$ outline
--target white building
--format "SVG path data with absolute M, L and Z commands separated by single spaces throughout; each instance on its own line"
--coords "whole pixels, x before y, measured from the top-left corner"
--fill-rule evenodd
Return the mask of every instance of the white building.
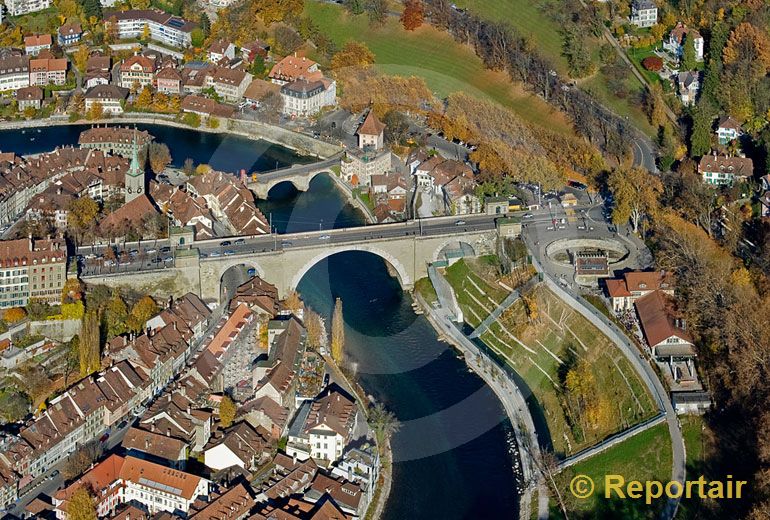
M 112 85 L 97 85 L 89 90 L 84 96 L 85 102 L 85 110 L 89 112 L 96 103 L 100 103 L 105 114 L 111 114 L 115 115 L 123 113 L 123 104 L 128 95 L 128 89 L 123 88 Z
M 657 7 L 652 0 L 634 0 L 631 5 L 631 9 L 630 22 L 635 25 L 642 28 L 650 27 L 656 24 L 658 15 L 657 11 Z
M 207 58 L 209 62 L 216 64 L 225 59 L 232 60 L 235 58 L 235 46 L 232 42 L 222 39 L 220 39 L 213 42 L 209 48 Z
M 9 56 L 4 58 L 0 58 L 0 92 L 9 91 L 15 91 L 29 86 L 29 58 L 25 56 Z
M 281 87 L 280 94 L 283 101 L 283 105 L 282 112 L 286 115 L 292 117 L 306 117 L 314 115 L 320 111 L 323 107 L 332 106 L 336 103 L 336 81 L 325 78 L 313 81 L 309 81 L 302 79 L 286 84 Z
M 287 453 L 291 456 L 296 455 L 299 459 L 307 458 L 308 453 L 312 459 L 333 462 L 341 458 L 344 450 L 351 437 L 357 421 L 357 407 L 354 401 L 344 393 L 335 385 L 331 385 L 309 405 L 305 404 L 300 410 L 290 431 L 287 446 Z M 302 427 L 298 428 L 301 423 Z
M 742 128 L 740 123 L 730 116 L 724 116 L 718 121 L 717 132 L 718 140 L 720 144 L 725 145 L 738 138 L 742 135 Z
M 14 16 L 18 16 L 50 8 L 50 0 L 5 0 L 5 4 L 9 15 Z
M 680 72 L 677 77 L 677 85 L 681 102 L 685 105 L 691 105 L 695 103 L 700 89 L 700 79 L 698 71 L 687 71 L 685 72 Z
M 148 9 L 149 10 L 133 10 L 108 12 L 104 14 L 105 24 L 117 23 L 117 32 L 118 38 L 137 38 L 142 37 L 146 26 L 152 39 L 170 46 L 178 48 L 185 48 L 191 46 L 191 32 L 197 25 L 181 18 L 161 11 Z
M 120 492 L 120 502 L 126 502 L 135 501 L 145 506 L 151 514 L 163 511 L 173 512 L 180 511 L 186 514 L 198 497 L 208 497 L 210 482 L 204 478 L 130 456 L 125 458 L 119 476 L 124 485 Z
M 663 41 L 663 48 L 678 58 L 683 57 L 684 45 L 691 39 L 693 42 L 695 50 L 695 57 L 696 61 L 704 61 L 704 40 L 698 31 L 688 28 L 679 21 L 675 27 L 669 34 L 668 39 Z

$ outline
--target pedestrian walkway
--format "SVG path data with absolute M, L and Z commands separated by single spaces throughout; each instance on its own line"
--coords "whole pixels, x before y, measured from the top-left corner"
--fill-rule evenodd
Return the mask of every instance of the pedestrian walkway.
M 516 301 L 520 298 L 520 292 L 517 290 L 513 290 L 479 325 L 469 336 L 470 339 L 475 339 L 479 337 L 488 330 L 488 329 L 502 314 L 506 310 Z M 525 283 L 522 289 L 526 289 L 531 285 L 533 281 L 538 282 L 537 276 L 534 276 Z
M 436 291 L 440 306 L 453 314 L 455 322 L 463 322 L 463 314 L 455 295 L 449 283 L 437 270 L 433 264 L 428 265 L 428 274 L 432 284 Z

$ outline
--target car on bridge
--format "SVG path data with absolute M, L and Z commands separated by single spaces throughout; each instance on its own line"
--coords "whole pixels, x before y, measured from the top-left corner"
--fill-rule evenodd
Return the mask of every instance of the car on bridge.
M 465 225 L 466 223 L 467 222 L 463 220 L 459 220 L 455 222 L 455 225 L 458 226 Z
M 225 256 L 231 256 L 235 254 L 235 251 L 233 250 L 226 250 L 224 253 Z
M 231 241 L 226 240 L 219 243 L 221 244 L 218 244 L 222 247 L 230 246 L 232 244 Z
M 240 239 L 235 240 L 234 245 L 241 245 L 245 244 L 245 239 L 242 238 Z
M 319 237 L 319 240 L 329 240 L 331 238 L 330 235 L 323 235 Z

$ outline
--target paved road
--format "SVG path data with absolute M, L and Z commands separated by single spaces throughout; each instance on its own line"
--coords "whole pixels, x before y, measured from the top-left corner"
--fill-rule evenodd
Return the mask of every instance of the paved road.
M 195 246 L 199 251 L 203 259 L 225 256 L 248 255 L 286 250 L 290 248 L 315 247 L 320 244 L 335 245 L 389 239 L 402 238 L 406 236 L 438 236 L 495 230 L 495 216 L 475 215 L 460 218 L 456 217 L 441 217 L 397 223 L 289 234 L 278 234 L 210 240 L 195 242 Z M 87 258 L 88 255 L 103 255 L 108 245 L 81 246 L 78 250 L 78 254 L 84 257 L 81 267 L 83 276 L 111 274 L 153 269 L 161 269 L 173 266 L 173 258 L 167 240 L 148 241 L 128 243 L 118 247 L 119 265 L 105 266 L 103 258 Z
M 644 168 L 654 173 L 658 173 L 659 171 L 656 165 L 654 148 L 650 140 L 646 138 L 639 137 L 633 139 L 632 142 L 633 162 L 634 166 Z

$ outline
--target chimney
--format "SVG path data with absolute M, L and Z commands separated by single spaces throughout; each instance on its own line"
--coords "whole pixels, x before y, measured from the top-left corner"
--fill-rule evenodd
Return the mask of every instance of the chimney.
M 170 437 L 170 428 L 167 428 L 166 432 L 166 436 L 169 437 Z

